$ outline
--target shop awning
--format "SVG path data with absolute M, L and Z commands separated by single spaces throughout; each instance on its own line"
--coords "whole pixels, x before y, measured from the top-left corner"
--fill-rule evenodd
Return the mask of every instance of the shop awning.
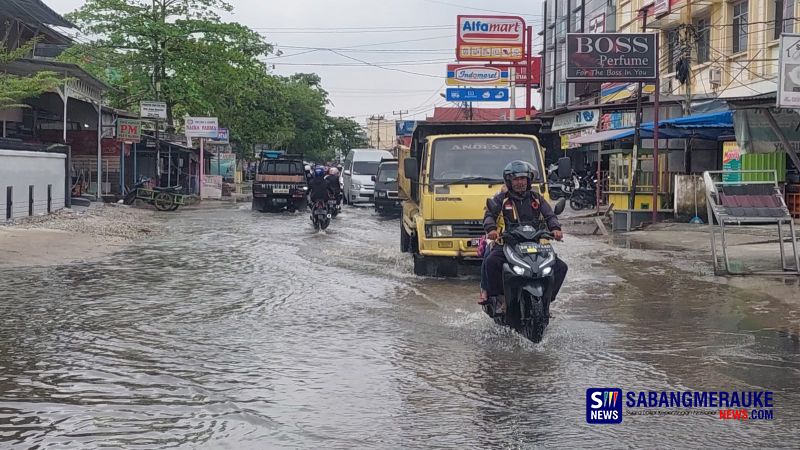
M 607 130 L 588 135 L 580 136 L 570 140 L 570 144 L 587 144 L 607 141 L 614 140 L 617 135 L 625 134 L 630 131 L 632 132 L 633 128 L 625 128 L 623 129 Z
M 717 140 L 718 136 L 722 134 L 729 134 L 733 127 L 733 115 L 731 111 L 725 111 L 716 113 L 692 115 L 684 117 L 669 119 L 659 122 L 659 138 L 668 139 L 692 137 L 713 140 Z M 648 122 L 641 125 L 640 129 L 641 137 L 646 138 L 653 138 L 653 122 Z M 634 129 L 628 129 L 628 130 L 608 140 L 626 138 L 634 135 Z

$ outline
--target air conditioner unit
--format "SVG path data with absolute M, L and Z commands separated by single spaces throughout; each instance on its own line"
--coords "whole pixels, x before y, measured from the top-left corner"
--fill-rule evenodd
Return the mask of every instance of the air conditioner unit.
M 711 68 L 708 75 L 709 83 L 717 86 L 721 85 L 722 71 L 720 68 Z

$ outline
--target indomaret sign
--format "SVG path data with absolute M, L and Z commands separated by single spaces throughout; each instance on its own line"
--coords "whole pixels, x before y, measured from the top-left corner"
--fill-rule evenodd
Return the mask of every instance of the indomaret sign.
M 567 33 L 567 52 L 568 56 L 566 81 L 570 82 L 629 81 L 649 81 L 656 80 L 658 67 L 657 58 L 658 53 L 657 44 L 657 38 L 655 33 Z

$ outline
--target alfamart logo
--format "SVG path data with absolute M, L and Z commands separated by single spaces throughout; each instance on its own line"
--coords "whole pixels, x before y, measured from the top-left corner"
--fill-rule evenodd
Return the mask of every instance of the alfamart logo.
M 718 416 L 722 420 L 774 420 L 774 395 L 773 391 L 628 391 L 624 393 L 618 388 L 588 388 L 586 395 L 586 421 L 591 424 L 610 424 L 622 422 L 624 403 L 625 409 L 624 414 L 631 416 L 644 416 L 648 415 L 659 416 Z
M 615 388 L 588 388 L 586 396 L 587 401 L 586 412 L 586 418 L 588 423 L 593 424 L 613 424 L 622 422 L 622 393 L 621 389 Z

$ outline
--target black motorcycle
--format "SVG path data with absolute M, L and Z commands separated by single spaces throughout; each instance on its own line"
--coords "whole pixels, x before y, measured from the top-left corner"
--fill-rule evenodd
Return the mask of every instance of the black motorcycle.
M 596 191 L 596 177 L 591 175 L 587 175 L 580 180 L 580 187 L 572 192 L 570 199 L 570 207 L 575 210 L 590 209 L 595 208 L 597 204 Z
M 315 202 L 312 207 L 311 219 L 315 230 L 326 230 L 331 222 L 332 215 L 329 209 L 327 201 L 320 200 Z
M 336 218 L 339 213 L 340 211 L 341 213 L 341 203 L 340 199 L 335 198 L 332 196 L 327 202 L 328 210 L 330 211 L 331 215 L 332 218 Z
M 544 240 L 552 240 L 553 236 L 546 230 L 537 230 L 529 225 L 522 225 L 503 234 L 503 251 L 508 262 L 503 265 L 503 284 L 506 307 L 504 312 L 496 313 L 501 306 L 497 297 L 490 297 L 489 302 L 482 306 L 485 313 L 494 319 L 495 323 L 512 328 L 534 343 L 540 342 L 550 319 L 550 294 L 548 290 L 554 282 L 553 266 L 556 260 L 556 254 L 551 244 Z

